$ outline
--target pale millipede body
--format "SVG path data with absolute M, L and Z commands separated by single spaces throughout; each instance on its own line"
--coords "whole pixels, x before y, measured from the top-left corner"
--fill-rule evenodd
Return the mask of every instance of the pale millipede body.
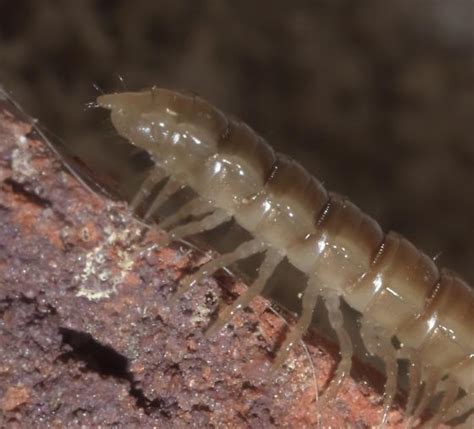
M 298 322 L 287 336 L 275 359 L 276 369 L 283 363 L 292 345 L 301 339 L 310 323 L 317 300 L 322 299 L 328 311 L 330 323 L 339 341 L 341 362 L 323 397 L 323 402 L 332 397 L 350 369 L 353 350 L 351 340 L 344 328 L 340 304 L 341 298 L 360 314 L 361 337 L 369 353 L 383 359 L 386 376 L 384 414 L 381 421 L 384 425 L 397 388 L 398 360 L 409 360 L 409 393 L 406 408 L 409 428 L 436 396 L 442 398 L 426 426 L 432 427 L 472 412 L 474 400 L 474 293 L 472 288 L 453 272 L 438 269 L 433 260 L 400 235 L 393 232 L 384 235 L 378 223 L 345 198 L 328 191 L 296 161 L 274 151 L 263 139 L 244 123 L 229 118 L 202 98 L 165 89 L 152 88 L 146 91 L 101 95 L 97 105 L 111 110 L 112 123 L 120 135 L 150 154 L 156 166 L 141 187 L 131 205 L 135 209 L 159 182 L 167 180 L 144 216 L 147 220 L 169 198 L 186 185 L 198 195 L 158 225 L 167 230 L 171 241 L 212 229 L 232 218 L 254 238 L 241 244 L 233 251 L 203 265 L 199 270 L 182 281 L 174 297 L 179 297 L 202 278 L 232 263 L 258 253 L 265 254 L 255 281 L 244 294 L 222 312 L 206 333 L 211 335 L 228 323 L 235 312 L 248 304 L 254 296 L 260 294 L 275 269 L 284 258 L 306 275 L 307 282 L 302 298 L 302 313 Z

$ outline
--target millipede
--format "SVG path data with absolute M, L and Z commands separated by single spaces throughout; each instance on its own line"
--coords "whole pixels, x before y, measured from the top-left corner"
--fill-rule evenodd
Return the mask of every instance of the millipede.
M 439 401 L 425 426 L 430 427 L 472 414 L 474 399 L 474 293 L 472 287 L 455 273 L 437 267 L 433 260 L 396 232 L 384 233 L 378 223 L 343 196 L 330 192 L 295 160 L 274 151 L 268 143 L 247 125 L 226 115 L 197 95 L 153 87 L 146 91 L 105 94 L 98 97 L 97 105 L 111 111 L 111 120 L 118 134 L 150 155 L 154 166 L 129 205 L 135 211 L 149 198 L 154 187 L 163 184 L 143 214 L 145 221 L 150 220 L 159 208 L 183 188 L 191 189 L 195 196 L 158 221 L 158 226 L 167 232 L 165 243 L 214 229 L 232 220 L 252 236 L 233 250 L 205 263 L 195 272 L 182 279 L 172 299 L 177 300 L 204 278 L 229 265 L 257 254 L 263 255 L 257 276 L 246 292 L 222 311 L 205 332 L 209 338 L 231 321 L 234 314 L 248 305 L 255 296 L 260 294 L 279 264 L 285 259 L 305 276 L 306 281 L 301 300 L 301 315 L 277 352 L 273 364 L 274 370 L 283 364 L 292 346 L 301 339 L 310 325 L 316 303 L 321 299 L 327 310 L 329 322 L 337 337 L 340 350 L 340 362 L 330 383 L 320 400 L 324 403 L 333 397 L 350 370 L 354 346 L 344 326 L 341 306 L 342 300 L 358 313 L 361 338 L 368 353 L 381 359 L 385 370 L 384 403 L 381 424 L 385 424 L 397 390 L 399 361 L 408 361 L 407 427 L 411 427 L 436 397 Z

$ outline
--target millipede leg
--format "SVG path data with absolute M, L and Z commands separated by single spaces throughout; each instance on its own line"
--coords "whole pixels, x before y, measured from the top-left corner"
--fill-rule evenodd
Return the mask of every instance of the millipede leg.
M 384 346 L 384 351 L 382 355 L 385 364 L 387 375 L 387 379 L 385 385 L 385 394 L 383 414 L 381 425 L 382 426 L 386 423 L 388 418 L 388 414 L 393 403 L 396 393 L 397 385 L 397 381 L 398 365 L 396 357 L 396 351 L 390 342 L 391 341 L 387 341 Z
M 451 407 L 455 401 L 459 391 L 459 388 L 457 384 L 454 380 L 448 378 L 448 379 L 441 382 L 438 387 L 440 391 L 444 391 L 442 400 L 437 410 L 431 418 L 426 422 L 424 426 L 428 428 L 435 428 L 439 425 L 447 411 Z
M 302 313 L 297 323 L 288 334 L 275 359 L 272 365 L 272 371 L 277 370 L 286 360 L 291 349 L 296 342 L 300 341 L 310 324 L 315 306 L 320 293 L 320 290 L 314 279 L 310 278 L 302 298 Z
M 168 234 L 170 240 L 178 240 L 185 237 L 207 231 L 215 228 L 231 219 L 231 216 L 226 212 L 222 210 L 215 210 L 214 212 L 208 215 L 202 219 L 196 221 L 192 221 L 183 225 L 180 225 L 170 230 Z
M 466 428 L 473 428 L 474 426 L 474 413 L 473 413 L 469 415 L 465 421 L 463 427 Z M 461 429 L 461 425 L 457 425 L 456 427 L 460 429 Z M 474 398 L 473 399 L 474 401 Z
M 130 207 L 132 211 L 135 211 L 138 207 L 150 194 L 154 186 L 167 177 L 167 172 L 157 165 L 153 170 L 147 177 L 141 185 L 138 191 L 135 195 L 130 203 Z
M 454 403 L 447 411 L 443 417 L 443 422 L 447 422 L 455 418 L 460 417 L 466 414 L 473 409 L 474 401 L 474 392 L 470 392 L 456 401 Z M 474 414 L 472 414 L 470 419 L 468 419 L 466 423 L 472 421 Z M 471 426 L 465 426 L 468 427 L 473 427 Z
M 409 429 L 412 427 L 414 419 L 413 418 L 413 414 L 417 399 L 418 399 L 422 385 L 421 374 L 421 363 L 418 354 L 412 349 L 407 349 L 403 348 L 398 351 L 398 359 L 409 359 L 409 369 L 408 373 L 409 389 L 408 397 L 406 407 L 406 413 L 407 419 L 406 428 Z
M 197 197 L 188 202 L 183 206 L 179 208 L 176 212 L 164 219 L 157 224 L 157 228 L 166 229 L 173 225 L 175 225 L 184 220 L 190 216 L 200 216 L 205 214 L 213 210 L 213 208 L 208 201 L 201 198 Z
M 397 364 L 396 351 L 391 342 L 391 336 L 378 327 L 374 325 L 370 319 L 366 318 L 362 318 L 361 325 L 361 336 L 367 349 L 370 354 L 379 356 L 383 360 L 385 365 L 386 379 L 384 390 L 384 403 L 382 421 L 379 427 L 384 427 L 387 421 L 389 411 L 394 399 L 396 393 L 398 365 Z
M 218 270 L 239 260 L 244 259 L 254 254 L 264 251 L 267 247 L 264 243 L 257 239 L 252 239 L 252 240 L 245 242 L 240 245 L 232 252 L 222 255 L 219 257 L 206 263 L 195 273 L 183 279 L 173 299 L 174 300 L 178 299 L 181 296 L 192 286 L 206 276 L 211 275 Z
M 160 191 L 145 214 L 144 219 L 145 221 L 150 219 L 154 213 L 170 196 L 174 194 L 184 186 L 182 184 L 170 178 Z
M 349 374 L 352 364 L 352 359 L 353 351 L 352 342 L 349 335 L 343 325 L 343 315 L 340 308 L 340 298 L 338 294 L 329 289 L 323 289 L 322 294 L 328 313 L 329 321 L 337 336 L 340 349 L 341 360 L 338 365 L 336 372 L 328 387 L 322 396 L 323 406 L 329 400 L 334 397 L 343 381 Z
M 420 401 L 413 414 L 413 419 L 416 420 L 428 406 L 435 393 L 437 384 L 440 380 L 440 376 L 439 371 L 432 368 L 424 368 L 424 372 L 428 374 L 423 374 L 424 388 L 422 392 Z
M 260 267 L 258 276 L 251 286 L 231 305 L 230 305 L 223 310 L 216 321 L 207 329 L 206 336 L 211 336 L 222 329 L 231 319 L 237 311 L 246 307 L 255 296 L 261 294 L 268 280 L 271 276 L 280 262 L 282 261 L 283 255 L 279 252 L 273 249 L 269 248 L 266 252 L 264 261 Z

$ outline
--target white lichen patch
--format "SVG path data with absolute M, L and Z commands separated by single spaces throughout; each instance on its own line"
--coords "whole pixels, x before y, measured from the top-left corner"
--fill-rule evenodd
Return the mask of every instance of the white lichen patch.
M 28 147 L 28 139 L 23 135 L 19 135 L 17 141 L 17 147 L 12 152 L 11 163 L 11 167 L 13 172 L 28 177 L 34 177 L 37 173 L 36 169 L 32 166 L 31 161 L 31 152 Z
M 82 271 L 79 277 L 80 286 L 76 296 L 81 297 L 85 297 L 90 300 L 99 300 L 109 298 L 115 291 L 115 286 L 110 287 L 110 284 L 101 284 L 100 277 L 106 269 L 105 246 L 102 244 L 93 249 L 85 255 L 85 263 Z
M 209 321 L 209 316 L 212 311 L 208 306 L 202 304 L 198 304 L 195 309 L 190 319 L 190 323 L 194 326 L 199 325 L 204 325 L 208 323 Z
M 81 259 L 85 259 L 84 266 L 77 280 L 80 285 L 76 296 L 81 297 L 85 297 L 90 300 L 100 300 L 109 298 L 112 294 L 116 293 L 116 289 L 124 280 L 128 272 L 133 270 L 136 258 L 136 253 L 137 247 L 136 243 L 141 234 L 141 230 L 139 227 L 127 228 L 121 228 L 122 224 L 116 227 L 112 224 L 107 224 L 103 230 L 105 238 L 101 243 L 84 255 Z M 108 254 L 115 254 L 116 258 L 112 263 L 107 257 Z
M 133 255 L 128 251 L 123 251 L 119 249 L 117 253 L 119 257 L 118 266 L 124 271 L 131 271 L 135 263 Z
M 82 287 L 75 296 L 80 297 L 84 297 L 90 300 L 94 301 L 98 301 L 109 298 L 112 294 L 116 292 L 115 288 L 106 289 L 102 290 L 94 289 L 92 288 Z

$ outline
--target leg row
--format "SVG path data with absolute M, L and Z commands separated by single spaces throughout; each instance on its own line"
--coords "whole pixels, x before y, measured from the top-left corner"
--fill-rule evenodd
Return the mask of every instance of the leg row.
M 168 231 L 168 241 L 174 241 L 179 240 L 185 237 L 200 233 L 211 230 L 228 221 L 232 218 L 230 215 L 224 211 L 218 209 L 208 215 L 202 219 L 196 221 L 192 221 L 187 223 L 183 225 L 180 225 Z M 169 243 L 165 242 L 161 244 L 165 245 Z
M 131 211 L 135 211 L 138 207 L 150 194 L 153 189 L 157 184 L 169 176 L 167 174 L 161 167 L 157 166 L 152 171 L 144 181 L 141 185 L 138 191 L 133 198 L 130 204 Z
M 370 354 L 379 357 L 383 360 L 385 365 L 386 379 L 384 390 L 384 403 L 382 420 L 380 427 L 384 427 L 388 417 L 388 413 L 393 402 L 396 393 L 398 368 L 397 359 L 397 352 L 391 342 L 391 335 L 386 332 L 382 328 L 378 326 L 370 319 L 366 317 L 362 317 L 361 324 L 361 336 L 365 346 Z
M 336 394 L 343 381 L 349 374 L 351 369 L 352 363 L 353 348 L 351 339 L 343 324 L 344 321 L 342 312 L 340 308 L 340 296 L 334 291 L 330 289 L 323 289 L 322 294 L 328 313 L 330 324 L 337 336 L 340 350 L 341 359 L 334 375 L 328 387 L 324 393 L 322 399 L 322 407 L 326 404 L 328 400 L 332 399 Z
M 191 216 L 195 217 L 203 215 L 213 210 L 213 206 L 208 201 L 203 199 L 199 197 L 196 197 L 181 207 L 174 213 L 157 224 L 158 228 L 162 229 L 166 229 L 183 221 L 187 218 Z
M 153 215 L 166 201 L 170 197 L 178 191 L 184 187 L 180 182 L 178 182 L 171 178 L 169 178 L 152 203 L 146 212 L 144 216 L 145 221 L 149 220 Z
M 294 344 L 301 340 L 304 334 L 307 330 L 311 322 L 314 309 L 316 305 L 320 292 L 319 288 L 313 278 L 309 278 L 308 282 L 302 298 L 302 313 L 296 325 L 291 329 L 279 351 L 273 363 L 272 368 L 273 371 L 277 370 L 286 360 L 290 351 Z
M 206 263 L 195 273 L 183 279 L 173 299 L 176 300 L 189 290 L 190 287 L 197 283 L 205 277 L 212 274 L 218 270 L 227 266 L 239 260 L 243 259 L 260 252 L 264 251 L 267 247 L 264 243 L 257 239 L 254 239 L 243 243 L 232 252 L 223 255 Z
M 269 248 L 266 252 L 264 260 L 260 267 L 258 276 L 251 286 L 231 305 L 226 308 L 220 313 L 218 318 L 208 329 L 205 336 L 211 336 L 222 329 L 231 319 L 237 311 L 246 307 L 255 296 L 261 294 L 267 282 L 283 258 L 283 256 L 276 250 Z

